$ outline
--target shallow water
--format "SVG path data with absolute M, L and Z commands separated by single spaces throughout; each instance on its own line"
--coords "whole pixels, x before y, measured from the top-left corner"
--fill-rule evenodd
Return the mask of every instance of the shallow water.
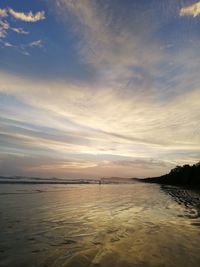
M 199 193 L 171 187 L 162 187 L 155 185 L 138 183 L 126 185 L 46 185 L 0 185 L 0 266 L 35 266 L 42 266 L 55 267 L 59 266 L 82 267 L 90 266 L 113 267 L 144 267 L 171 266 L 200 267 L 200 244 Z

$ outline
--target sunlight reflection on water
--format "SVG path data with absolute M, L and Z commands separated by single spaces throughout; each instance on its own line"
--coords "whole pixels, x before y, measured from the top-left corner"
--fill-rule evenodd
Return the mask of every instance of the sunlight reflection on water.
M 200 266 L 200 253 L 199 244 L 200 240 L 199 193 L 170 187 L 162 188 L 158 185 L 142 184 L 141 183 L 128 185 L 1 185 L 0 192 L 0 225 L 1 229 L 0 238 L 0 266 L 50 266 L 54 267 L 61 266 L 79 267 L 94 266 L 110 267 L 143 266 Z

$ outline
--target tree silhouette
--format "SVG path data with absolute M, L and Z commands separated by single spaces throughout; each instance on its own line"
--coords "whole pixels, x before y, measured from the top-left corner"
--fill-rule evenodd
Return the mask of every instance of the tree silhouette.
M 156 177 L 143 179 L 145 182 L 156 183 L 174 185 L 178 185 L 194 187 L 200 187 L 200 162 L 197 163 L 191 166 L 187 164 L 182 166 L 177 166 L 169 172 L 169 173 L 159 177 Z

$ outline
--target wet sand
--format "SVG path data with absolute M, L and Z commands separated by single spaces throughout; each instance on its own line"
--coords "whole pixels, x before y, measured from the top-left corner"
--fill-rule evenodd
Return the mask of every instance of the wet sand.
M 200 250 L 199 245 L 200 239 L 199 196 L 198 192 L 172 187 L 162 187 L 150 184 L 134 184 L 132 185 L 58 185 L 38 186 L 22 185 L 5 185 L 0 190 L 0 226 L 2 230 L 0 234 L 0 266 L 40 266 L 93 267 L 97 266 L 104 267 L 145 267 L 177 266 L 200 267 Z

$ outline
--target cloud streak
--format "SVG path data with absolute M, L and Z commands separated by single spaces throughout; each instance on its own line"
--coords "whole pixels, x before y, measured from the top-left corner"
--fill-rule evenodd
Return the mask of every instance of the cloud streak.
M 38 40 L 34 41 L 28 44 L 29 47 L 42 47 L 43 45 L 43 44 L 42 40 Z
M 7 15 L 7 10 L 5 9 L 1 9 L 0 7 L 0 17 L 6 17 Z
M 199 15 L 200 15 L 200 2 L 196 2 L 198 3 L 195 3 L 191 5 L 185 6 L 187 7 L 182 7 L 180 10 L 180 16 L 191 16 L 195 18 L 196 17 Z
M 109 158 L 108 163 L 101 165 L 102 174 L 109 169 L 108 173 L 113 175 L 116 168 L 115 162 L 120 158 L 120 172 L 124 172 L 124 176 L 129 176 L 132 169 L 132 175 L 142 176 L 141 169 L 144 176 L 144 171 L 134 159 L 146 160 L 153 157 L 156 162 L 161 160 L 164 165 L 160 165 L 159 170 L 171 167 L 185 160 L 189 153 L 191 158 L 191 162 L 195 162 L 200 151 L 199 140 L 199 129 L 198 122 L 200 117 L 199 106 L 200 90 L 193 90 L 184 95 L 179 96 L 164 105 L 153 101 L 149 98 L 144 99 L 143 95 L 122 98 L 120 93 L 109 88 L 102 89 L 94 92 L 92 88 L 83 85 L 79 86 L 59 81 L 33 81 L 9 75 L 4 73 L 1 77 L 2 83 L 1 92 L 19 99 L 21 103 L 15 104 L 12 108 L 5 106 L 1 108 L 1 115 L 7 123 L 2 122 L 3 129 L 1 138 L 6 147 L 15 147 L 17 153 L 35 153 L 39 156 L 42 150 L 47 155 L 53 155 L 57 158 L 70 157 L 93 157 L 101 158 L 100 162 L 104 160 L 105 156 Z M 153 165 L 156 170 L 156 165 L 147 160 L 149 170 Z M 32 125 L 28 126 L 22 126 L 25 121 L 31 121 Z M 9 121 L 15 117 L 16 122 Z M 23 108 L 23 103 L 29 106 Z M 26 131 L 27 127 L 33 129 Z M 129 167 L 125 166 L 126 160 Z M 135 164 L 130 163 L 134 160 Z M 135 170 L 137 164 L 137 173 Z M 42 125 L 42 129 L 38 129 Z
M 9 7 L 8 11 L 13 17 L 19 20 L 26 22 L 35 22 L 45 19 L 45 12 L 43 11 L 39 11 L 35 13 L 35 14 L 30 11 L 27 13 L 15 11 L 14 9 L 10 8 Z
M 114 86 L 118 84 L 128 84 L 130 80 L 138 77 L 138 73 L 135 73 L 133 67 L 141 66 L 144 70 L 143 74 L 149 78 L 148 85 L 150 84 L 154 74 L 149 72 L 150 67 L 154 71 L 155 66 L 163 60 L 163 55 L 160 51 L 159 45 L 155 42 L 149 40 L 149 34 L 155 29 L 148 17 L 140 17 L 138 13 L 134 11 L 134 6 L 132 7 L 133 13 L 124 20 L 121 19 L 120 12 L 117 17 L 108 6 L 101 5 L 99 1 L 90 1 L 86 0 L 82 1 L 76 1 L 56 0 L 57 7 L 62 16 L 62 20 L 69 25 L 72 25 L 75 34 L 79 37 L 80 41 L 78 48 L 78 51 L 83 61 L 91 65 L 98 72 L 98 76 L 103 80 L 110 83 Z M 130 11 L 126 9 L 120 11 L 129 13 Z M 148 28 L 148 32 L 141 29 Z M 148 42 L 148 50 L 145 48 Z

